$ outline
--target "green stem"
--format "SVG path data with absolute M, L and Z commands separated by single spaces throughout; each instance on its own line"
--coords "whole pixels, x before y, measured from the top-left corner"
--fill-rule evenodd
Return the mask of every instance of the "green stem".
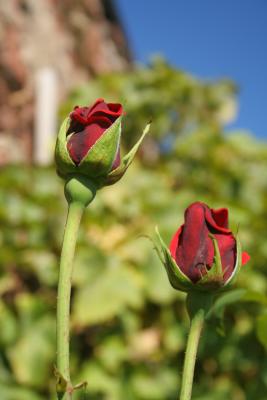
M 181 387 L 180 400 L 190 400 L 191 398 L 192 389 L 194 373 L 197 351 L 200 337 L 201 333 L 204 323 L 205 315 L 205 311 L 201 308 L 193 317 L 191 320 L 189 333 L 186 350 L 184 362 L 182 381 Z
M 190 400 L 191 398 L 193 381 L 196 358 L 198 347 L 199 342 L 205 319 L 212 306 L 214 297 L 212 293 L 204 292 L 193 291 L 188 293 L 186 301 L 187 310 L 190 318 L 190 327 L 186 350 L 184 364 L 182 379 L 180 396 L 180 400 Z
M 70 202 L 68 212 L 65 228 L 61 255 L 58 287 L 57 308 L 57 367 L 59 375 L 63 378 L 63 382 L 65 382 L 65 389 L 61 384 L 61 389 L 57 389 L 59 400 L 72 400 L 72 386 L 70 377 L 69 354 L 69 330 L 70 308 L 71 285 L 73 265 L 73 261 L 76 245 L 78 231 L 82 215 L 85 207 L 82 203 L 73 201 L 75 202 Z

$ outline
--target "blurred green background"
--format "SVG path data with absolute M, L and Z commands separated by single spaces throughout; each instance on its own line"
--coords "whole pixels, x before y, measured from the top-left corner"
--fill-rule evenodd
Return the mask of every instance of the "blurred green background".
M 115 185 L 101 190 L 85 214 L 80 231 L 74 269 L 71 326 L 71 365 L 73 381 L 88 380 L 88 388 L 75 395 L 75 399 L 106 400 L 177 400 L 189 320 L 184 305 L 184 294 L 172 289 L 148 237 L 154 237 L 154 226 L 158 225 L 164 239 L 169 242 L 174 232 L 182 222 L 184 209 L 193 201 L 204 201 L 212 207 L 229 207 L 232 231 L 238 232 L 244 249 L 251 254 L 251 262 L 242 269 L 236 285 L 217 306 L 202 335 L 196 370 L 193 396 L 194 400 L 267 400 L 267 268 L 267 144 L 241 132 L 223 133 L 223 127 L 231 115 L 236 99 L 236 86 L 230 81 L 199 81 L 157 59 L 149 67 L 131 72 L 103 76 L 76 90 L 62 107 L 62 118 L 75 104 L 88 105 L 98 97 L 123 103 L 127 112 L 124 119 L 122 144 L 125 152 L 135 142 L 148 120 L 153 119 L 151 132 L 134 162 L 123 179 Z M 67 209 L 63 194 L 63 182 L 56 176 L 54 168 L 30 168 L 15 166 L 2 168 L 0 178 L 0 273 L 0 327 L 0 400 L 36 400 L 55 399 L 54 388 L 56 290 L 60 249 Z

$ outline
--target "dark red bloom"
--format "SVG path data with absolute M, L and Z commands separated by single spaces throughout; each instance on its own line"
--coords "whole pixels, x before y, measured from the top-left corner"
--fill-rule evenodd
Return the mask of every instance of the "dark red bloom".
M 212 266 L 214 261 L 214 245 L 210 236 L 212 235 L 217 241 L 221 257 L 223 272 L 223 279 L 225 283 L 235 269 L 237 247 L 235 238 L 228 226 L 228 210 L 224 208 L 216 210 L 210 209 L 205 203 L 197 202 L 190 205 L 185 212 L 185 223 L 178 229 L 173 238 L 170 245 L 170 251 L 172 256 L 181 270 L 191 281 L 195 283 L 201 279 Z M 242 255 L 242 264 L 245 264 L 250 258 L 248 254 L 244 252 Z
M 67 143 L 67 148 L 70 156 L 74 163 L 78 165 L 96 142 L 103 134 L 116 120 L 119 117 L 123 114 L 123 109 L 121 104 L 107 103 L 102 99 L 100 98 L 90 107 L 80 107 L 76 106 L 70 115 L 71 121 L 67 134 L 71 136 Z M 118 151 L 112 167 L 114 170 L 120 163 L 120 152 L 118 148 Z

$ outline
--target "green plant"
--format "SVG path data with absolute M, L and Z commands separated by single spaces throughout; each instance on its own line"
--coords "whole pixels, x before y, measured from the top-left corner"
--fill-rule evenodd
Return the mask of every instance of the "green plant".
M 87 104 L 96 95 L 128 98 L 126 105 L 128 122 L 136 112 L 132 98 L 142 102 L 143 96 L 156 109 L 150 135 L 138 159 L 118 185 L 99 191 L 97 202 L 93 202 L 82 223 L 78 241 L 78 253 L 75 261 L 71 327 L 72 336 L 71 353 L 72 377 L 76 381 L 88 380 L 87 389 L 75 395 L 75 399 L 106 400 L 176 400 L 184 353 L 188 321 L 184 306 L 184 295 L 173 290 L 169 284 L 150 242 L 142 236 L 152 234 L 157 223 L 160 227 L 163 238 L 168 243 L 187 205 L 198 199 L 216 207 L 227 206 L 231 213 L 231 227 L 234 233 L 240 225 L 240 236 L 244 247 L 253 257 L 245 272 L 240 274 L 236 288 L 217 303 L 209 320 L 197 360 L 194 400 L 254 399 L 265 400 L 267 387 L 266 297 L 267 283 L 266 261 L 267 177 L 267 146 L 244 133 L 236 132 L 224 134 L 216 109 L 212 118 L 194 120 L 190 106 L 186 108 L 187 122 L 184 127 L 169 129 L 165 122 L 159 126 L 161 118 L 172 124 L 172 116 L 162 112 L 159 92 L 164 86 L 164 77 L 161 85 L 155 85 L 149 94 L 149 76 L 152 81 L 162 68 L 162 76 L 169 76 L 169 67 L 162 65 L 120 76 L 102 77 L 90 84 L 91 90 L 78 91 L 64 108 L 67 113 L 74 103 Z M 66 207 L 60 180 L 55 177 L 54 169 L 19 167 L 3 168 L 0 177 L 0 221 L 1 225 L 0 280 L 0 325 L 0 400 L 54 400 L 54 383 L 52 371 L 55 360 L 55 313 L 58 264 Z M 195 87 L 194 93 L 211 92 L 224 101 L 228 96 L 219 96 L 225 83 L 211 83 L 193 80 Z M 135 120 L 136 127 L 131 128 L 125 123 L 124 147 L 131 146 L 125 138 L 138 134 L 151 116 L 151 110 L 143 110 L 143 116 Z M 203 94 L 202 103 L 196 99 L 190 103 L 198 104 L 199 115 L 205 114 L 207 97 Z M 183 83 L 192 79 L 182 72 L 173 70 Z M 122 91 L 110 90 L 113 81 L 121 82 Z M 138 78 L 148 91 L 138 93 Z M 177 92 L 177 99 L 181 90 L 178 82 L 169 94 Z M 167 151 L 165 141 L 171 131 L 171 146 Z M 151 144 L 152 136 L 159 138 Z M 229 88 L 229 99 L 234 96 Z

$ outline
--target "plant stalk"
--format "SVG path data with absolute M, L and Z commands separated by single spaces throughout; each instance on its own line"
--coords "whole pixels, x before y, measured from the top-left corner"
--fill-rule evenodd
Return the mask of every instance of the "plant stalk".
M 63 400 L 72 400 L 72 385 L 70 377 L 69 344 L 69 331 L 70 309 L 71 286 L 73 266 L 73 262 L 77 239 L 81 219 L 85 206 L 79 202 L 70 202 L 68 212 L 64 233 L 60 263 L 57 303 L 57 367 L 58 373 L 61 377 L 61 382 L 57 386 L 57 391 L 58 399 Z
M 180 395 L 180 400 L 190 400 L 191 398 L 193 381 L 194 373 L 197 351 L 201 333 L 203 328 L 205 317 L 205 310 L 201 307 L 191 318 L 189 334 L 187 344 L 184 362 L 183 372 L 182 379 Z

